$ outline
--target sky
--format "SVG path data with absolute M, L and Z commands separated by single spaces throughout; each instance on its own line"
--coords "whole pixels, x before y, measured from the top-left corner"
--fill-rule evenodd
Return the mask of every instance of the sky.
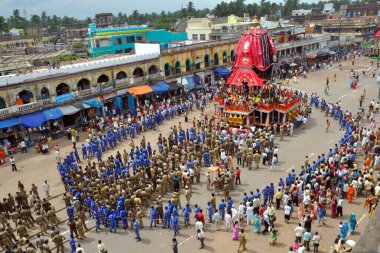
M 0 16 L 8 17 L 12 15 L 14 9 L 19 9 L 21 16 L 25 17 L 25 11 L 28 18 L 29 19 L 32 14 L 36 14 L 40 15 L 45 10 L 49 16 L 55 15 L 63 17 L 64 16 L 74 17 L 80 19 L 84 19 L 87 17 L 94 17 L 96 13 L 109 12 L 116 14 L 119 12 L 130 14 L 133 10 L 137 10 L 141 13 L 160 12 L 163 10 L 168 11 L 175 11 L 181 9 L 181 5 L 186 6 L 189 0 L 182 1 L 180 0 L 0 0 Z M 223 0 L 193 0 L 192 1 L 197 9 L 209 8 L 212 9 Z M 254 1 L 252 0 L 246 0 L 246 4 Z M 224 0 L 225 2 L 229 2 L 232 0 Z

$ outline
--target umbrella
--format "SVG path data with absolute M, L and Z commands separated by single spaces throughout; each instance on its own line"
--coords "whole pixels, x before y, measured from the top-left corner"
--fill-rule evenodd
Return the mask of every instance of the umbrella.
M 356 244 L 356 242 L 352 240 L 347 240 L 346 243 L 348 245 L 352 248 L 354 248 Z

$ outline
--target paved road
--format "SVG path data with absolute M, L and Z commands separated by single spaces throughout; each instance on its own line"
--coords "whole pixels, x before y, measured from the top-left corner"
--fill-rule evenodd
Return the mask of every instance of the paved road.
M 275 170 L 269 171 L 267 166 L 263 167 L 258 171 L 249 171 L 244 167 L 242 171 L 242 184 L 231 193 L 235 203 L 239 202 L 243 193 L 260 188 L 272 182 L 277 183 L 280 177 L 284 178 L 289 170 L 294 168 L 298 172 L 306 154 L 312 158 L 317 155 L 328 151 L 342 136 L 343 132 L 339 131 L 336 121 L 332 121 L 331 130 L 327 134 L 324 130 L 325 119 L 323 114 L 314 110 L 310 121 L 305 129 L 296 129 L 294 136 L 285 138 L 282 142 L 275 140 L 280 149 L 279 165 Z M 335 65 L 332 69 L 309 73 L 308 79 L 299 79 L 299 84 L 291 84 L 292 87 L 311 93 L 323 94 L 326 77 L 330 76 L 330 95 L 325 98 L 333 102 L 341 100 L 343 108 L 354 112 L 358 111 L 359 99 L 364 87 L 367 92 L 366 107 L 371 100 L 377 98 L 377 86 L 375 80 L 370 77 L 360 77 L 359 89 L 353 92 L 349 88 L 349 73 L 351 69 L 350 62 L 346 63 L 343 71 L 339 71 Z M 26 155 L 17 154 L 16 158 L 21 169 L 19 173 L 11 173 L 8 165 L 3 165 L 0 169 L 3 175 L 0 179 L 0 196 L 4 195 L 9 191 L 15 192 L 17 188 L 17 181 L 21 180 L 28 188 L 33 181 L 41 188 L 43 180 L 48 179 L 52 188 L 52 195 L 64 192 L 56 169 L 54 155 L 42 156 L 34 153 Z M 139 243 L 135 242 L 132 232 L 119 230 L 117 234 L 111 234 L 104 230 L 100 233 L 90 232 L 87 239 L 80 242 L 88 252 L 95 252 L 97 240 L 102 238 L 110 252 L 121 252 L 127 249 L 131 252 L 170 252 L 171 231 L 158 228 L 152 229 L 146 228 L 141 231 L 143 241 Z M 294 215 L 289 226 L 283 222 L 283 211 L 277 211 L 277 223 L 279 229 L 278 242 L 276 246 L 270 247 L 268 244 L 269 236 L 254 235 L 252 231 L 247 233 L 248 247 L 248 252 L 286 252 L 294 238 L 294 229 L 296 225 L 296 219 Z M 361 205 L 362 200 L 355 200 L 353 204 L 344 203 L 344 217 L 337 219 L 327 219 L 327 226 L 318 228 L 318 232 L 322 235 L 321 250 L 327 249 L 338 233 L 338 222 L 347 218 L 352 211 L 356 212 L 359 223 L 357 233 L 349 237 L 355 241 L 366 224 L 368 219 Z M 231 252 L 237 250 L 237 242 L 231 241 L 231 234 L 223 231 L 214 232 L 207 224 L 205 232 L 206 238 L 206 247 L 205 252 Z M 194 226 L 187 229 L 182 226 L 178 238 L 180 252 L 193 252 L 199 247 L 199 243 L 196 239 Z M 193 187 L 194 191 L 191 204 L 198 203 L 204 210 L 210 198 L 210 194 L 206 189 L 204 175 L 200 184 Z M 167 135 L 170 126 L 177 123 L 181 120 L 185 127 L 189 127 L 191 123 L 184 124 L 184 120 L 177 118 L 172 121 L 166 122 L 164 126 L 160 126 L 157 132 L 145 132 L 146 139 L 155 145 L 158 132 Z M 58 142 L 62 148 L 62 154 L 70 150 L 70 142 L 61 138 Z M 356 63 L 355 69 L 364 69 L 369 67 L 369 61 L 364 58 Z M 119 145 L 118 150 L 129 149 L 128 142 Z M 210 115 L 214 112 L 213 106 L 209 105 L 205 112 Z M 57 199 L 52 202 L 59 206 L 63 206 L 63 202 Z M 338 77 L 337 83 L 333 82 L 333 76 L 336 72 Z M 197 112 L 192 112 L 189 117 L 198 116 Z M 61 231 L 67 236 L 66 228 L 62 227 Z M 317 230 L 314 222 L 312 232 Z M 64 211 L 59 215 L 64 218 Z M 140 143 L 136 139 L 134 143 Z M 184 203 L 184 196 L 181 202 Z M 217 202 L 222 198 L 218 197 Z

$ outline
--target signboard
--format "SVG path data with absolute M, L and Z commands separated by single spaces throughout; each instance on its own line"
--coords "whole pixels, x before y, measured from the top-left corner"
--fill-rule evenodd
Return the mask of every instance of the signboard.
M 61 95 L 59 95 L 55 97 L 56 103 L 60 103 L 68 101 L 71 101 L 73 98 L 73 94 L 71 92 Z

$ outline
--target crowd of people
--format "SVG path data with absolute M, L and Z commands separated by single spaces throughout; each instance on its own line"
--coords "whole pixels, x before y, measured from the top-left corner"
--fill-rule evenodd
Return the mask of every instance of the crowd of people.
M 120 229 L 132 229 L 138 242 L 142 240 L 141 229 L 147 226 L 151 228 L 159 226 L 172 230 L 174 238 L 172 242 L 173 251 L 178 250 L 178 243 L 175 237 L 180 233 L 180 225 L 188 227 L 194 223 L 201 248 L 205 248 L 206 222 L 213 223 L 211 229 L 220 230 L 222 226 L 231 233 L 232 239 L 239 242 L 238 251 L 247 249 L 246 233 L 253 224 L 253 233 L 267 235 L 271 246 L 277 242 L 278 231 L 276 223 L 281 209 L 286 223 L 295 218 L 299 223 L 295 230 L 295 239 L 288 251 L 297 253 L 310 250 L 310 244 L 317 253 L 321 237 L 313 225 L 315 220 L 318 226 L 324 226 L 329 209 L 331 218 L 342 217 L 346 200 L 349 204 L 356 198 L 364 197 L 369 213 L 372 214 L 380 196 L 380 186 L 375 186 L 374 170 L 380 162 L 378 140 L 380 132 L 373 123 L 369 128 L 361 127 L 357 116 L 342 109 L 340 103 L 329 103 L 313 94 L 309 97 L 305 94 L 297 93 L 304 100 L 309 98 L 308 104 L 325 112 L 326 117 L 338 120 L 341 127 L 345 132 L 344 137 L 326 153 L 318 155 L 313 162 L 307 156 L 298 173 L 294 169 L 283 179 L 276 183 L 272 182 L 263 188 L 244 193 L 240 198 L 232 198 L 231 191 L 240 186 L 242 168 L 257 169 L 267 164 L 272 168 L 279 160 L 279 149 L 275 144 L 276 135 L 282 139 L 287 127 L 283 124 L 268 127 L 245 129 L 233 128 L 221 120 L 202 114 L 212 96 L 203 93 L 190 95 L 186 100 L 174 104 L 169 100 L 154 108 L 150 106 L 134 115 L 124 118 L 120 116 L 94 119 L 88 122 L 87 137 L 84 143 L 80 145 L 75 130 L 67 133 L 73 144 L 73 151 L 62 159 L 59 148 L 56 148 L 57 168 L 67 192 L 63 195 L 68 219 L 67 225 L 70 232 L 69 243 L 72 252 L 84 252 L 82 246 L 74 241 L 85 239 L 87 230 L 86 219 L 94 219 L 96 232 L 109 231 L 116 234 Z M 29 227 L 38 225 L 42 233 L 46 233 L 48 228 L 52 230 L 51 239 L 59 252 L 63 252 L 64 236 L 56 229 L 60 223 L 46 193 L 45 198 L 39 196 L 35 184 L 28 194 L 21 182 L 15 198 L 10 194 L 2 202 L 0 216 L 3 227 L 0 233 L 1 247 L 8 252 L 36 252 L 37 248 L 42 252 L 50 252 L 49 241 L 38 236 L 35 243 L 29 241 Z M 181 123 L 173 125 L 168 136 L 159 135 L 155 144 L 145 140 L 144 132 L 178 115 L 188 121 L 186 113 L 194 108 L 201 110 L 200 116 L 192 118 L 192 127 L 184 128 Z M 357 221 L 354 212 L 347 221 L 342 220 L 335 246 L 338 253 L 342 250 L 349 234 L 355 231 Z M 193 185 L 200 184 L 202 172 L 205 172 L 207 189 L 211 191 L 210 200 L 205 203 L 197 203 L 192 199 Z M 361 169 L 356 160 L 359 150 L 366 146 L 364 167 Z M 114 154 L 106 153 L 121 145 L 124 140 L 128 140 L 130 148 Z M 134 143 L 135 135 L 143 135 L 140 143 Z M 186 203 L 181 203 L 181 194 L 186 199 Z M 44 193 L 49 188 L 44 184 Z

